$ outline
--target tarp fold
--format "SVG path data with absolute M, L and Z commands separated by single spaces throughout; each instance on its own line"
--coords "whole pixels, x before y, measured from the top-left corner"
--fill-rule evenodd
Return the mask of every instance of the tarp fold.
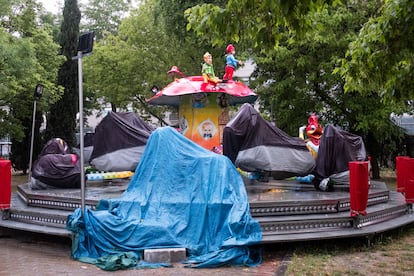
M 261 229 L 259 223 L 251 217 L 247 195 L 242 178 L 228 158 L 209 151 L 192 142 L 171 127 L 164 127 L 156 130 L 151 134 L 144 153 L 136 171 L 127 189 L 121 197 L 116 199 L 101 200 L 95 211 L 86 208 L 83 219 L 79 209 L 69 216 L 67 226 L 74 234 L 74 246 L 72 250 L 72 256 L 77 259 L 86 258 L 99 258 L 106 255 L 117 254 L 121 252 L 134 252 L 140 255 L 145 248 L 186 248 L 192 267 L 212 267 L 227 264 L 256 264 L 261 261 L 250 259 L 255 254 L 250 254 L 249 246 L 261 242 Z

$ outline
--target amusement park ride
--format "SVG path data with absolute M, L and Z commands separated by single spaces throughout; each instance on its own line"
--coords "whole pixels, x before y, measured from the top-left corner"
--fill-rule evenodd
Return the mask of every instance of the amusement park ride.
M 276 180 L 271 177 L 264 182 L 244 174 L 243 178 L 248 196 L 251 214 L 259 223 L 262 229 L 262 244 L 315 240 L 323 240 L 350 237 L 368 237 L 412 223 L 414 219 L 412 208 L 411 187 L 407 186 L 414 183 L 414 178 L 407 182 L 409 172 L 405 169 L 413 163 L 410 158 L 398 160 L 397 168 L 399 191 L 390 191 L 384 182 L 369 180 L 367 161 L 350 164 L 349 173 L 349 183 L 335 185 L 331 191 L 316 189 L 312 184 L 289 178 Z M 221 82 L 214 83 L 205 80 L 204 76 L 194 76 L 184 77 L 177 67 L 173 67 L 169 72 L 177 77 L 171 83 L 148 100 L 148 104 L 177 106 L 179 114 L 179 130 L 184 136 L 207 149 L 216 151 L 220 154 L 220 147 L 223 143 L 223 134 L 229 121 L 229 107 L 246 103 L 254 103 L 258 96 L 243 83 L 231 79 Z M 82 191 L 78 188 L 33 190 L 27 182 L 18 186 L 16 191 L 9 194 L 2 192 L 0 229 L 15 229 L 71 238 L 72 233 L 66 229 L 67 217 L 82 205 Z M 87 207 L 94 209 L 100 199 L 117 198 L 128 188 L 128 179 L 114 179 L 110 181 L 86 181 L 85 202 Z M 324 133 L 315 116 L 310 116 L 306 130 L 309 148 L 315 158 Z M 1 186 L 10 185 L 10 178 L 1 177 Z M 11 169 L 0 162 L 2 174 Z

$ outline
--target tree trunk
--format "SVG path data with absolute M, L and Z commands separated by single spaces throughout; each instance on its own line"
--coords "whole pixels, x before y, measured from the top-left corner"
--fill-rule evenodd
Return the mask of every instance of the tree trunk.
M 367 150 L 367 154 L 370 156 L 371 162 L 372 179 L 380 179 L 380 171 L 378 161 L 381 154 L 381 150 L 380 143 L 373 137 L 375 136 L 370 133 L 368 133 L 364 142 Z
M 406 142 L 406 147 L 407 155 L 412 158 L 414 157 L 414 136 L 409 136 L 407 135 L 405 140 Z
M 380 179 L 380 168 L 378 164 L 378 161 L 376 157 L 371 156 L 371 178 L 374 179 Z

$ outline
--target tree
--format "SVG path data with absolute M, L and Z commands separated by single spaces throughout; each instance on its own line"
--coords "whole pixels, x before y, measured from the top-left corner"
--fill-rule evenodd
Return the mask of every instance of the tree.
M 86 88 L 92 92 L 104 103 L 110 103 L 114 111 L 124 110 L 129 107 L 139 110 L 141 115 L 145 117 L 149 113 L 158 116 L 158 109 L 152 108 L 145 103 L 145 99 L 152 96 L 150 90 L 152 86 L 156 85 L 161 88 L 170 81 L 165 73 L 174 65 L 178 65 L 184 73 L 193 74 L 188 68 L 195 68 L 199 72 L 202 58 L 202 52 L 200 52 L 200 62 L 195 62 L 185 54 L 185 48 L 181 47 L 175 35 L 167 33 L 165 24 L 161 17 L 155 17 L 155 1 L 145 1 L 136 10 L 132 11 L 131 16 L 123 20 L 117 35 L 108 35 L 96 43 L 93 55 L 85 61 Z
M 75 135 L 76 129 L 76 115 L 78 111 L 78 70 L 77 61 L 71 58 L 77 55 L 77 47 L 79 35 L 79 25 L 81 15 L 78 6 L 77 0 L 65 0 L 65 3 L 63 11 L 63 21 L 61 27 L 60 40 L 61 50 L 66 59 L 66 60 L 60 68 L 58 75 L 58 84 L 64 87 L 64 92 L 61 99 L 52 106 L 47 117 L 47 124 L 45 136 L 46 140 L 56 137 L 64 139 L 68 144 L 72 146 L 76 145 L 76 139 Z
M 374 166 L 374 177 L 379 178 L 379 169 L 376 161 L 382 154 L 380 145 L 385 141 L 400 138 L 397 129 L 389 122 L 389 117 L 392 111 L 400 107 L 385 103 L 376 94 L 362 94 L 354 92 L 344 93 L 344 82 L 341 76 L 333 72 L 337 65 L 338 61 L 345 53 L 349 44 L 358 34 L 358 28 L 376 11 L 376 6 L 369 3 L 363 3 L 353 8 L 340 6 L 311 13 L 307 16 L 307 20 L 320 27 L 309 31 L 299 39 L 292 39 L 290 32 L 286 30 L 280 33 L 279 45 L 271 57 L 264 56 L 257 52 L 257 60 L 258 69 L 255 73 L 256 81 L 253 82 L 260 96 L 263 112 L 269 114 L 270 118 L 276 119 L 277 126 L 285 130 L 293 136 L 297 135 L 299 126 L 306 124 L 306 118 L 312 113 L 317 113 L 324 124 L 333 124 L 363 137 L 369 154 L 371 155 Z
M 94 54 L 85 61 L 85 74 L 87 80 L 85 84 L 88 90 L 93 91 L 95 97 L 99 99 L 104 103 L 111 103 L 113 111 L 125 110 L 132 101 L 133 105 L 137 102 L 137 98 L 144 99 L 149 96 L 149 92 L 152 85 L 159 83 L 165 77 L 168 70 L 165 64 L 168 59 L 169 53 L 163 50 L 167 43 L 167 37 L 160 27 L 154 22 L 151 9 L 153 8 L 150 0 L 147 4 L 140 5 L 138 9 L 129 17 L 123 20 L 118 36 L 109 35 L 96 43 L 94 50 Z
M 201 71 L 201 63 L 203 63 L 203 56 L 206 51 L 210 52 L 213 56 L 216 73 L 219 76 L 224 74 L 224 59 L 225 49 L 221 47 L 214 47 L 208 37 L 204 36 L 197 36 L 197 34 L 191 30 L 188 30 L 186 26 L 186 17 L 184 12 L 189 8 L 199 4 L 205 3 L 207 1 L 193 0 L 157 0 L 155 6 L 154 13 L 156 21 L 161 23 L 166 32 L 170 38 L 171 42 L 168 48 L 174 55 L 172 58 L 174 65 L 178 66 L 184 72 L 189 75 L 198 75 Z M 223 6 L 226 1 L 220 0 L 213 0 L 208 2 L 215 5 Z M 226 41 L 229 43 L 232 41 Z
M 399 101 L 405 101 L 413 98 L 413 63 L 412 58 L 414 45 L 413 40 L 414 27 L 412 13 L 414 2 L 409 0 L 395 1 L 325 1 L 321 0 L 311 1 L 261 1 L 248 0 L 242 1 L 230 0 L 225 7 L 209 4 L 199 5 L 187 10 L 188 22 L 188 28 L 194 30 L 199 36 L 208 37 L 216 45 L 221 45 L 230 39 L 259 48 L 262 53 L 272 54 L 276 50 L 281 37 L 280 30 L 286 29 L 290 33 L 292 38 L 299 39 L 310 29 L 320 27 L 313 24 L 306 16 L 311 13 L 331 6 L 335 7 L 342 2 L 348 7 L 352 9 L 364 2 L 369 2 L 378 6 L 379 14 L 373 14 L 371 19 L 365 23 L 358 36 L 350 45 L 349 49 L 338 70 L 345 81 L 345 90 L 370 94 L 377 93 L 383 98 Z
M 17 93 L 23 90 L 20 80 L 27 82 L 31 80 L 28 76 L 33 74 L 34 54 L 33 49 L 28 40 L 19 39 L 3 31 L 0 31 L 0 65 L 1 69 L 0 80 L 0 105 L 2 108 L 0 112 L 1 119 L 0 122 L 0 136 L 4 137 L 8 135 L 12 135 L 22 137 L 21 129 L 13 127 L 15 122 L 9 115 L 10 115 L 7 110 Z
M 95 34 L 96 39 L 99 40 L 110 34 L 116 35 L 122 20 L 126 15 L 130 8 L 131 0 L 90 0 L 87 5 L 82 5 L 81 8 L 83 12 L 84 16 L 84 22 L 81 26 L 86 30 L 93 30 Z
M 58 55 L 58 45 L 53 42 L 51 34 L 48 34 L 44 28 L 33 29 L 30 39 L 34 46 L 36 61 L 34 68 L 37 77 L 33 76 L 32 84 L 26 87 L 22 93 L 18 93 L 11 104 L 12 115 L 21 122 L 24 132 L 24 136 L 22 140 L 18 137 L 13 137 L 12 142 L 12 160 L 16 169 L 20 169 L 24 172 L 27 167 L 29 159 L 29 148 L 31 136 L 34 135 L 33 160 L 36 160 L 38 154 L 41 150 L 43 146 L 42 136 L 40 132 L 40 128 L 43 122 L 43 115 L 51 104 L 55 102 L 62 94 L 61 88 L 56 85 L 56 81 L 58 69 L 63 61 L 63 57 Z M 37 102 L 36 119 L 34 133 L 31 133 L 32 125 L 32 113 L 34 97 L 34 90 L 38 82 L 44 86 L 43 98 Z M 15 158 L 20 159 L 20 163 L 13 159 Z
M 260 47 L 262 51 L 267 52 L 271 51 L 277 46 L 280 35 L 280 28 L 299 34 L 305 34 L 307 30 L 312 29 L 311 23 L 305 16 L 311 12 L 317 11 L 323 8 L 327 4 L 331 4 L 341 2 L 333 0 L 306 0 L 280 1 L 230 0 L 224 5 L 207 4 L 197 5 L 191 8 L 186 11 L 188 22 L 187 28 L 193 30 L 200 36 L 206 37 L 211 41 L 213 45 L 222 45 L 228 41 L 240 42 L 242 44 L 248 44 L 253 47 Z
M 368 94 L 373 92 L 389 100 L 404 101 L 413 99 L 414 95 L 414 62 L 413 58 L 414 52 L 414 18 L 411 13 L 414 8 L 414 2 L 409 0 L 403 0 L 401 1 L 386 1 L 380 10 L 378 16 L 372 18 L 363 26 L 357 39 L 350 44 L 349 50 L 342 61 L 342 65 L 340 70 L 341 74 L 345 79 L 345 89 L 348 91 L 357 91 Z
M 145 117 L 148 112 L 158 117 L 162 108 L 154 108 L 145 104 L 145 99 L 152 96 L 150 89 L 154 84 L 161 88 L 172 80 L 167 77 L 166 73 L 173 65 L 178 66 L 185 75 L 198 75 L 201 71 L 202 56 L 207 51 L 212 52 L 215 57 L 215 65 L 218 75 L 223 74 L 224 61 L 221 57 L 225 50 L 218 48 L 213 48 L 209 42 L 198 38 L 191 32 L 187 32 L 185 23 L 184 10 L 195 3 L 201 3 L 201 1 L 193 1 L 152 0 L 141 2 L 137 9 L 132 11 L 130 16 L 122 20 L 121 27 L 113 34 L 109 34 L 96 41 L 93 55 L 85 60 L 85 87 L 98 102 L 106 104 L 110 103 L 113 111 L 131 108 L 131 102 L 134 110 L 139 110 L 141 115 Z
M 7 61 L 3 64 L 0 80 L 2 84 L 0 95 L 1 106 L 10 112 L 4 112 L 2 117 L 1 137 L 10 136 L 12 143 L 12 152 L 10 158 L 15 169 L 26 171 L 28 167 L 30 138 L 32 134 L 31 130 L 33 99 L 33 92 L 37 83 L 42 83 L 45 87 L 45 95 L 43 103 L 39 105 L 37 119 L 42 119 L 42 112 L 48 104 L 56 100 L 59 95 L 59 91 L 55 84 L 57 69 L 61 60 L 57 53 L 57 45 L 53 43 L 47 27 L 38 20 L 39 8 L 33 0 L 10 1 L 10 8 L 2 18 L 1 22 L 7 32 L 1 32 L 0 44 L 2 60 Z M 38 140 L 35 144 L 34 153 L 40 151 L 41 145 L 39 131 L 41 121 L 36 122 L 34 137 Z

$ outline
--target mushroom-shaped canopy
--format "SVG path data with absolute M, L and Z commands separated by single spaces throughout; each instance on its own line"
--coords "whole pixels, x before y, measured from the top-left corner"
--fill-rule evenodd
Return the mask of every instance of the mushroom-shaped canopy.
M 188 76 L 190 77 L 180 78 L 175 80 L 151 98 L 146 101 L 150 104 L 157 105 L 164 105 L 179 106 L 180 102 L 180 96 L 198 93 L 224 93 L 229 95 L 229 104 L 232 105 L 247 103 L 254 103 L 258 97 L 247 85 L 242 82 L 230 80 L 226 82 L 222 82 L 217 84 L 209 83 L 204 82 L 203 76 Z

